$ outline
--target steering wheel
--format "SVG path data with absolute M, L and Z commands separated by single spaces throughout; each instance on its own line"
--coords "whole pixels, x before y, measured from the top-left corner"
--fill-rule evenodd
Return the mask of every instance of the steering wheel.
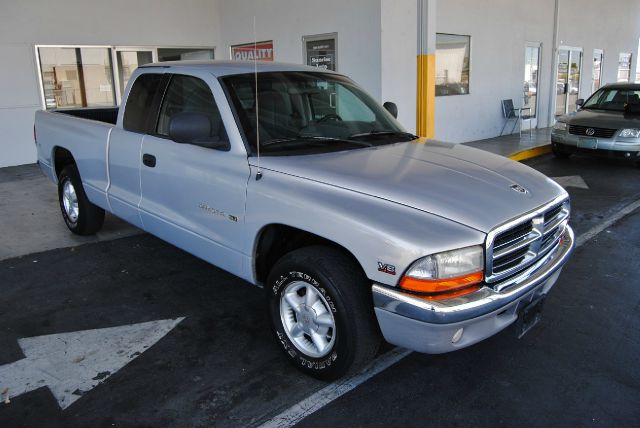
M 342 119 L 338 114 L 332 113 L 330 113 L 317 120 L 317 123 L 320 123 L 325 122 L 329 120 L 342 121 Z

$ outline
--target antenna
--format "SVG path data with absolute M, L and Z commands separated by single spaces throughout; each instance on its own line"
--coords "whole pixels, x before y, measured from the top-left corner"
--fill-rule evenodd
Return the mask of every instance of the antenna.
M 253 20 L 254 46 L 253 58 L 254 62 L 254 69 L 255 91 L 255 98 L 256 120 L 256 136 L 257 158 L 257 163 L 256 182 L 262 178 L 262 172 L 260 166 L 260 147 L 259 124 L 259 112 L 258 89 L 257 59 L 257 49 L 256 26 L 256 18 L 254 15 Z

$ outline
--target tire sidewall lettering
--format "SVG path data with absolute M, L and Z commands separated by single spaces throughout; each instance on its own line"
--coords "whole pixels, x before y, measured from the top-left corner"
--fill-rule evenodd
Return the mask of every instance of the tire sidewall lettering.
M 284 331 L 280 321 L 278 319 L 278 327 L 276 330 L 276 334 L 278 341 L 286 353 L 301 366 L 307 369 L 316 370 L 321 370 L 329 368 L 338 358 L 338 354 L 339 336 L 337 336 L 335 345 L 330 353 L 320 359 L 315 359 L 306 355 L 301 352 L 292 344 Z M 334 315 L 339 313 L 332 297 L 319 281 L 310 274 L 295 270 L 292 270 L 279 276 L 277 280 L 272 284 L 271 291 L 275 298 L 274 303 L 279 306 L 279 301 L 282 290 L 291 282 L 296 281 L 302 281 L 311 285 L 321 293 Z

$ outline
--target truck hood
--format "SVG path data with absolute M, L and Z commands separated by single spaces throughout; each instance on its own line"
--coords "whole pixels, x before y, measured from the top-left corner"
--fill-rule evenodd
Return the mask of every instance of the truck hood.
M 522 164 L 487 152 L 462 145 L 429 141 L 424 144 L 420 142 L 408 142 L 378 147 L 314 155 L 280 157 L 261 157 L 261 168 L 319 182 L 394 202 L 455 221 L 483 232 L 488 232 L 496 226 L 536 208 L 566 193 L 563 188 L 544 175 Z M 526 188 L 525 193 L 514 190 L 511 186 L 516 184 Z M 268 174 L 266 170 L 264 179 L 268 181 Z M 255 167 L 255 157 L 250 161 Z
M 566 122 L 571 125 L 587 126 L 594 127 L 614 129 L 633 128 L 640 128 L 640 116 L 634 115 L 626 115 L 622 112 L 614 112 L 599 110 L 584 110 L 584 109 L 570 115 L 564 117 L 562 121 Z

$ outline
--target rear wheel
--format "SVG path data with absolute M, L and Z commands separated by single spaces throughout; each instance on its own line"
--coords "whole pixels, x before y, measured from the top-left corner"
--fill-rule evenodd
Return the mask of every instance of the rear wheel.
M 94 234 L 103 226 L 105 212 L 104 210 L 90 202 L 86 196 L 76 165 L 67 165 L 62 170 L 58 178 L 58 193 L 60 206 L 63 218 L 68 228 L 74 233 L 80 235 L 89 235 Z
M 341 251 L 328 247 L 314 246 L 296 250 L 282 257 L 270 272 L 267 283 L 267 305 L 275 336 L 288 359 L 300 370 L 316 378 L 328 380 L 337 378 L 361 368 L 375 356 L 380 343 L 380 336 L 372 307 L 368 281 L 357 264 Z

